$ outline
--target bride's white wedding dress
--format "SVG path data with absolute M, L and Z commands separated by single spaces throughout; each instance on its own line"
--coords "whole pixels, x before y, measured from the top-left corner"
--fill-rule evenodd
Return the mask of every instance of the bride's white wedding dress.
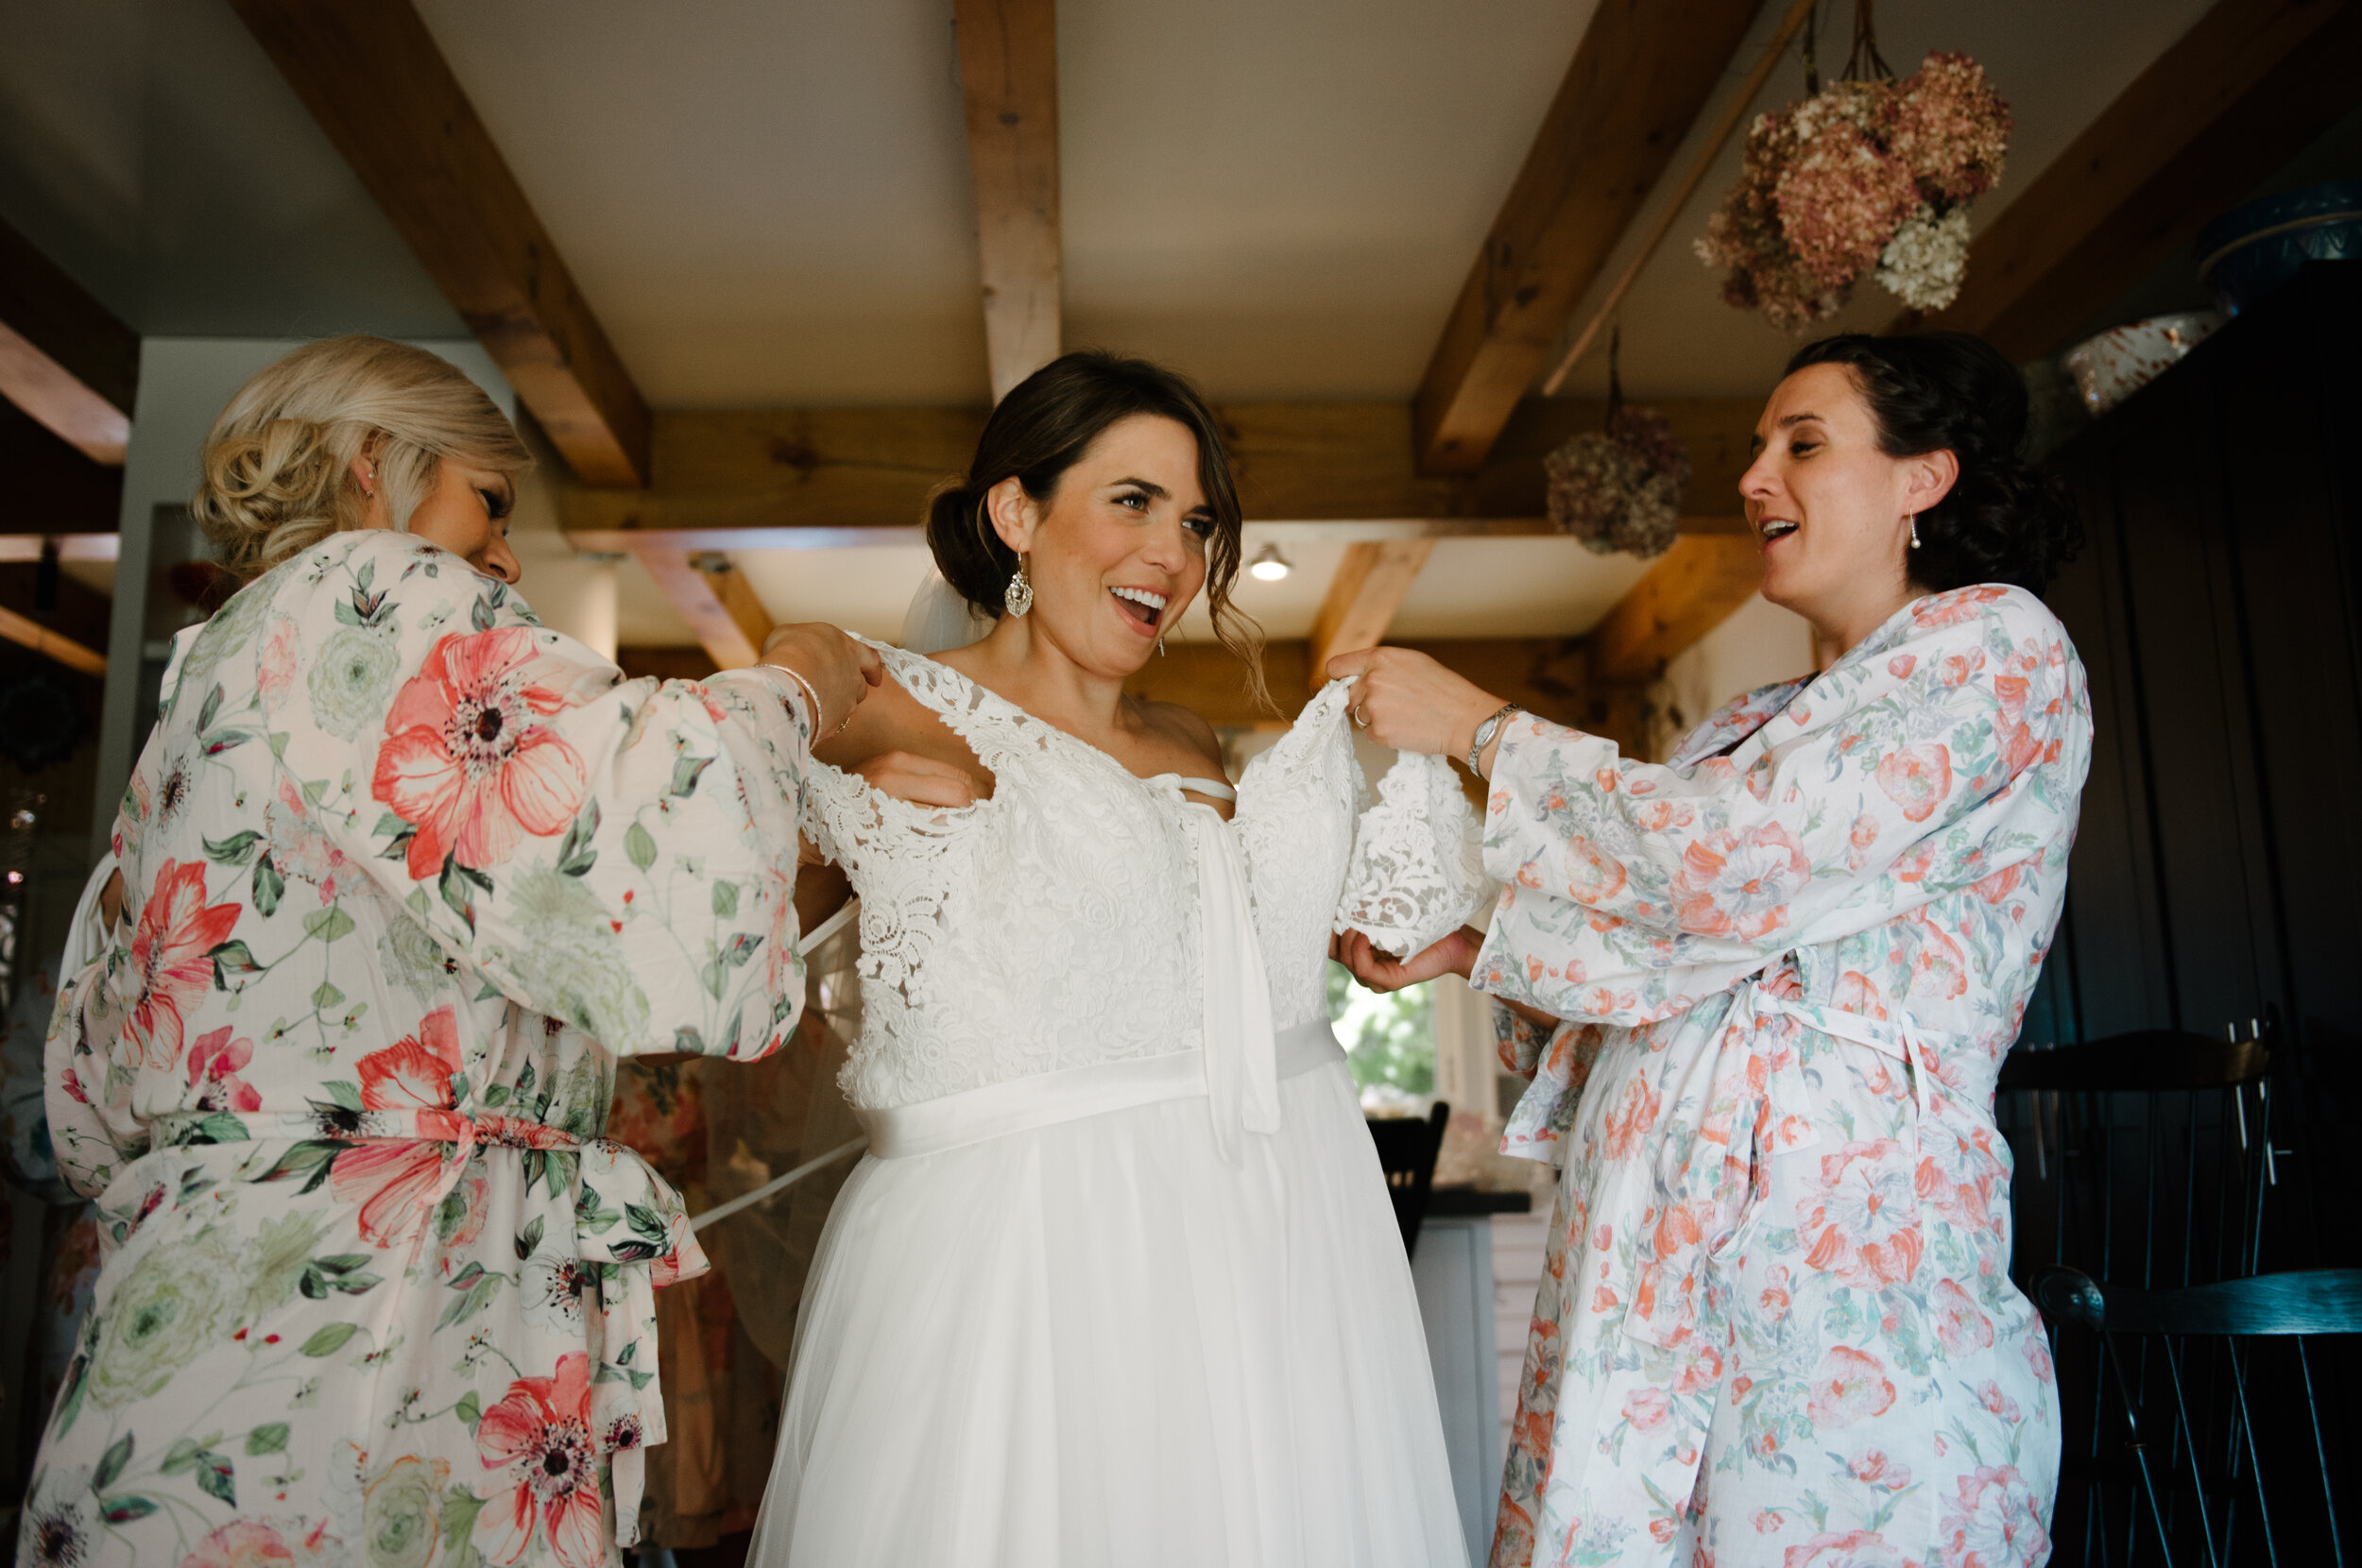
M 1381 1565 L 1425 1568 L 1465 1562 L 1420 1319 L 1386 1189 L 1327 1012 L 1323 965 L 1333 919 L 1414 940 L 1459 922 L 1478 892 L 1469 813 L 1455 791 L 1394 778 L 1356 841 L 1360 781 L 1336 686 L 1244 774 L 1233 823 L 1182 794 L 1224 786 L 1136 775 L 933 660 L 881 647 L 890 673 L 971 746 L 998 781 L 991 799 L 951 811 L 885 798 L 856 776 L 816 768 L 805 831 L 846 868 L 860 897 L 865 1024 L 842 1082 L 872 1141 L 828 1219 L 802 1309 L 778 1456 L 750 1561 L 772 1568 Z

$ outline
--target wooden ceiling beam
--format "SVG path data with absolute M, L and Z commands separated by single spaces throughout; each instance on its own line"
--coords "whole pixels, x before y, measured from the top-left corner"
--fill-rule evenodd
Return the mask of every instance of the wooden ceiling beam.
M 90 533 L 73 534 L 10 533 L 0 535 L 0 562 L 9 563 L 38 561 L 44 544 L 53 541 L 59 545 L 60 560 L 114 561 L 119 557 L 120 535 L 115 533 L 95 534 Z
M 1618 602 L 1589 634 L 1590 673 L 1599 684 L 1640 684 L 1655 679 L 1668 662 L 1709 633 L 1758 590 L 1762 577 L 1759 546 L 1751 536 L 1704 536 L 1681 537 Z
M 1061 352 L 1061 248 L 1055 0 L 954 0 L 977 228 L 988 364 L 994 401 Z
M 1711 95 L 1745 35 L 1761 0 L 1599 0 L 1573 60 L 1451 311 L 1415 396 L 1415 459 L 1422 473 L 1468 474 L 1479 469 L 1588 290 Z
M 111 534 L 118 528 L 123 482 L 123 468 L 96 461 L 57 435 L 33 415 L 0 402 L 0 473 L 7 481 L 0 487 L 0 533 L 49 535 Z M 0 362 L 8 359 L 7 349 L 0 346 Z
M 719 555 L 641 543 L 633 553 L 686 622 L 717 670 L 743 668 L 756 663 L 773 623 L 743 572 Z
M 107 667 L 105 654 L 49 627 L 13 608 L 0 605 L 0 639 L 19 644 L 84 674 L 104 676 Z
M 1218 642 L 1207 641 L 1173 642 L 1168 657 L 1151 659 L 1126 686 L 1126 691 L 1146 699 L 1179 703 L 1222 728 L 1267 729 L 1284 727 L 1294 720 L 1308 695 L 1322 684 L 1309 679 L 1313 666 L 1307 639 L 1274 639 L 1264 650 L 1264 675 L 1280 711 L 1258 709 L 1248 695 L 1242 663 Z M 1484 688 L 1555 723 L 1578 724 L 1585 710 L 1584 656 L 1580 640 L 1560 639 L 1422 639 L 1400 644 L 1428 654 Z
M 586 485 L 637 486 L 649 477 L 649 410 L 533 208 L 409 0 L 231 0 L 238 12 L 577 475 Z
M 70 576 L 59 575 L 50 586 L 50 604 L 41 604 L 41 568 L 36 564 L 0 563 L 0 638 L 31 649 L 84 674 L 103 675 L 108 662 L 102 651 L 107 643 L 111 606 L 109 597 Z
M 580 549 L 620 550 L 659 537 L 676 548 L 721 549 L 916 543 L 916 526 L 932 486 L 967 467 L 986 409 L 928 408 L 660 411 L 653 418 L 653 486 L 642 493 L 570 488 L 561 500 L 564 528 Z M 1573 433 L 1600 428 L 1605 407 L 1594 400 L 1528 400 L 1504 430 L 1490 459 L 1474 474 L 1446 480 L 1418 474 L 1411 459 L 1412 411 L 1402 402 L 1239 403 L 1218 407 L 1248 521 L 1299 526 L 1307 538 L 1379 539 L 1464 536 L 1515 537 L 1549 534 L 1542 456 Z M 1737 501 L 1759 400 L 1674 400 L 1658 404 L 1690 450 L 1694 469 L 1684 532 L 1744 533 Z
M 119 469 L 125 459 L 137 386 L 141 341 L 139 336 L 13 228 L 0 221 L 0 394 L 94 463 Z
M 1433 537 L 1399 540 L 1357 542 L 1348 546 L 1314 621 L 1309 642 L 1308 690 L 1316 691 L 1326 683 L 1327 662 L 1336 656 L 1378 646 L 1434 547 Z
M 1938 328 L 1976 332 L 2019 362 L 2052 353 L 2122 293 L 2191 241 L 2200 228 L 2362 102 L 2362 0 L 2220 0 L 2156 60 L 1972 242 L 1962 292 L 1951 308 L 1926 315 L 1905 312 L 1889 330 Z

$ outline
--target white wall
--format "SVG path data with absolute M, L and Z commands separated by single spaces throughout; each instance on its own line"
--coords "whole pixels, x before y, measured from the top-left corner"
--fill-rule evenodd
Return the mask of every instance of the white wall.
M 1669 754 L 1678 740 L 1727 701 L 1761 686 L 1808 673 L 1813 670 L 1810 630 L 1804 619 L 1755 595 L 1701 640 L 1669 663 L 1664 678 L 1651 691 L 1661 715 L 1652 751 L 1659 757 Z

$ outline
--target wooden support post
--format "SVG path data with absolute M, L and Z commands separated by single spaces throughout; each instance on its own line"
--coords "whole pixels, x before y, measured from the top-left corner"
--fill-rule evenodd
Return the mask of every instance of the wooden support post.
M 1061 253 L 1055 0 L 954 0 L 976 212 L 988 362 L 994 401 L 1061 352 Z

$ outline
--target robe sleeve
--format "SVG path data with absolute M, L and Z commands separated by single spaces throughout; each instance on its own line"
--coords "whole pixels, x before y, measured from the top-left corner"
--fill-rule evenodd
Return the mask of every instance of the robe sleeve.
M 278 758 L 279 790 L 450 955 L 522 1007 L 576 1025 L 615 1054 L 675 1050 L 749 1059 L 778 1048 L 793 1031 L 805 996 L 793 902 L 799 799 L 810 753 L 804 703 L 794 681 L 745 669 L 697 681 L 625 680 L 610 660 L 538 622 L 517 594 L 446 553 L 402 535 L 340 535 L 289 573 L 273 601 L 316 672 L 307 679 L 260 681 L 250 712 L 201 714 L 198 728 L 256 726 Z M 214 703 L 220 689 L 180 699 Z
M 2063 631 L 2038 600 L 2017 588 L 1982 586 L 1927 598 L 1805 689 L 1735 752 L 1683 769 L 1623 758 L 1613 741 L 1520 715 L 1510 723 L 1496 758 L 1487 817 L 1486 869 L 1509 889 L 1476 968 L 1476 984 L 1564 1016 L 1635 1024 L 1683 1010 L 1798 944 L 1851 934 L 2042 852 L 2045 834 L 2010 831 L 2011 794 L 2073 796 L 2059 761 L 2087 716 Z

